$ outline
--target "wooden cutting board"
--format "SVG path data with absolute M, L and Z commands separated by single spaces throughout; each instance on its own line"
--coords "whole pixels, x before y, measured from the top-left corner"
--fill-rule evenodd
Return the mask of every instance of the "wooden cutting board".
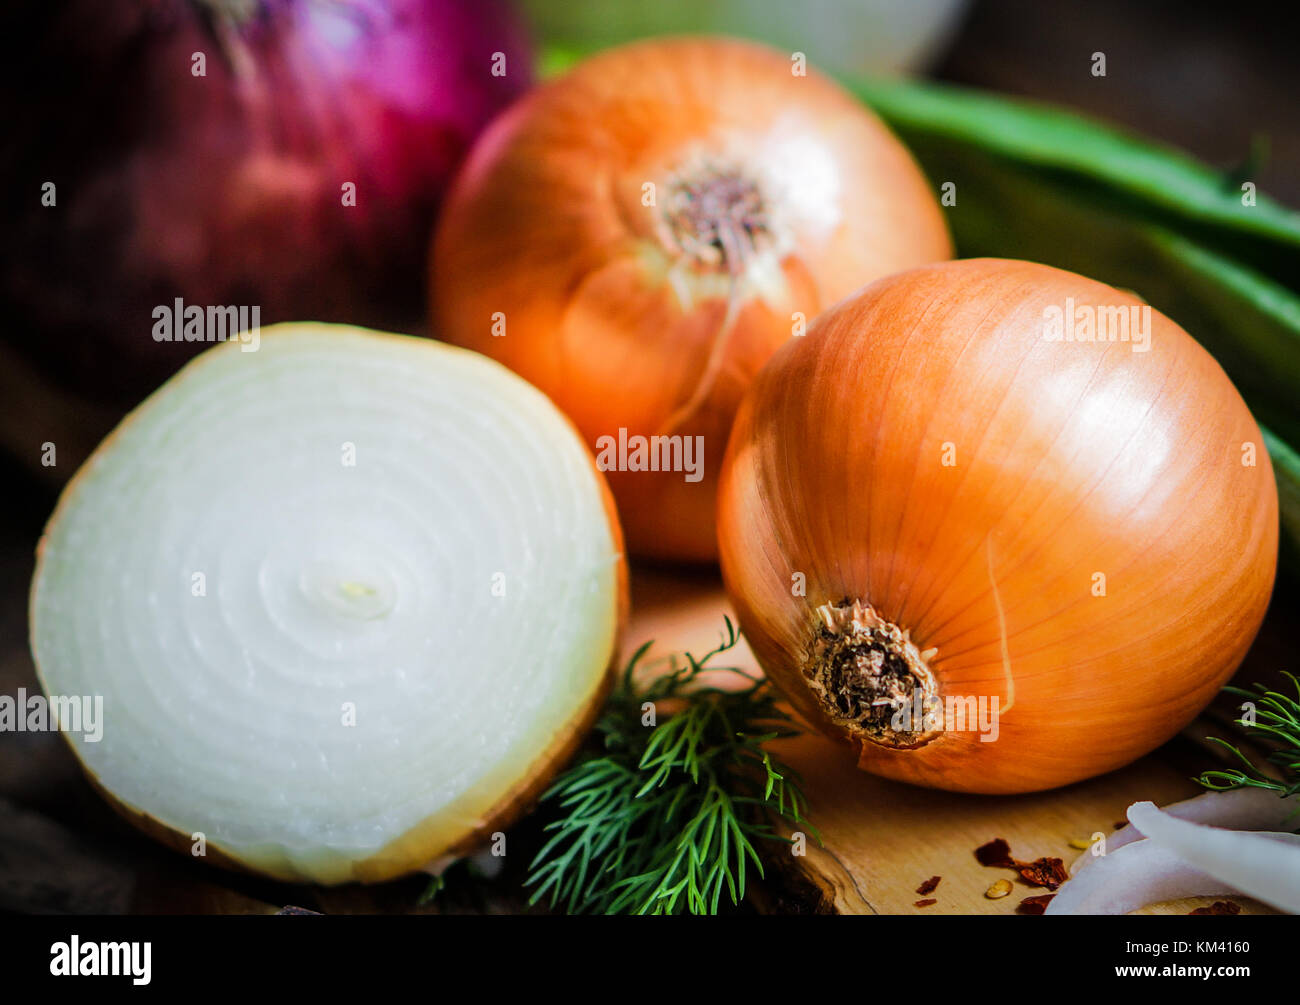
M 858 772 L 850 752 L 817 735 L 805 735 L 773 746 L 802 776 L 812 822 L 820 833 L 822 845 L 810 836 L 803 857 L 775 844 L 760 908 L 776 912 L 796 910 L 848 914 L 1014 914 L 1021 898 L 1047 892 L 1017 882 L 1011 895 L 994 901 L 983 894 L 997 878 L 1015 879 L 1011 870 L 983 868 L 974 858 L 974 849 L 997 836 L 1007 840 L 1016 858 L 1060 857 L 1068 864 L 1082 852 L 1068 845 L 1071 839 L 1087 839 L 1095 832 L 1111 834 L 1131 803 L 1148 799 L 1162 805 L 1203 791 L 1190 778 L 1212 764 L 1209 754 L 1186 738 L 1176 739 L 1142 760 L 1111 774 L 1052 792 L 1010 797 L 973 796 L 916 788 Z M 641 568 L 632 577 L 633 612 L 624 653 L 653 638 L 649 658 L 663 660 L 683 650 L 701 654 L 716 646 L 730 610 L 716 572 L 691 573 Z M 1191 898 L 1149 907 L 1138 913 L 1182 913 L 1212 903 L 1215 898 Z M 942 877 L 931 907 L 916 908 L 918 885 L 933 875 Z M 726 662 L 760 674 L 751 651 L 743 640 Z M 1189 726 L 1188 735 L 1223 734 L 1222 722 Z M 1264 905 L 1237 896 L 1243 913 L 1276 913 Z

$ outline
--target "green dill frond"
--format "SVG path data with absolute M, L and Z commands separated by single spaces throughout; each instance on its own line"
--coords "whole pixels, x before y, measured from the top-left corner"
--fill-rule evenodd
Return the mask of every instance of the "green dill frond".
M 1256 685 L 1251 689 L 1229 687 L 1224 689 L 1249 701 L 1255 705 L 1253 717 L 1236 720 L 1250 736 L 1266 742 L 1272 750 L 1263 760 L 1276 768 L 1281 779 L 1265 773 L 1233 744 L 1218 738 L 1210 738 L 1225 748 L 1244 766 L 1240 769 L 1217 769 L 1204 772 L 1197 780 L 1205 787 L 1216 790 L 1255 787 L 1277 791 L 1281 797 L 1300 793 L 1300 679 L 1284 671 L 1297 691 L 1294 697 Z
M 737 905 L 745 895 L 747 876 L 764 872 L 755 843 L 766 840 L 787 842 L 773 826 L 776 817 L 816 834 L 804 818 L 805 804 L 797 776 L 763 747 L 767 741 L 796 734 L 791 718 L 778 706 L 768 683 L 735 667 L 712 666 L 712 660 L 736 646 L 740 636 L 728 617 L 721 644 L 698 659 L 688 653 L 668 671 L 640 685 L 635 674 L 651 643 L 642 646 L 629 660 L 594 730 L 602 749 L 583 758 L 560 777 L 543 797 L 559 815 L 545 828 L 548 838 L 534 860 L 525 885 L 533 888 L 531 899 L 571 913 L 715 914 L 724 901 Z M 704 672 L 726 671 L 746 678 L 748 685 L 734 691 L 702 684 Z
M 446 886 L 446 882 L 442 875 L 439 874 L 431 877 L 429 882 L 420 896 L 417 900 L 417 905 L 424 906 L 433 902 Z

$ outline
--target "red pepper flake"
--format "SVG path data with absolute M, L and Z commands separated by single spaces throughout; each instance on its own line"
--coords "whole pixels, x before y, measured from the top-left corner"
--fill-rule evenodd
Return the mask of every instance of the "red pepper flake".
M 1017 907 L 1017 913 L 1025 915 L 1042 915 L 1055 894 L 1047 894 L 1024 898 Z
M 924 899 L 914 902 L 914 906 L 918 908 L 924 908 L 933 905 L 937 903 L 937 899 L 931 898 Z
M 1031 863 L 1017 863 L 1017 868 L 1020 875 L 1029 885 L 1041 887 L 1054 891 L 1064 882 L 1068 879 L 1068 873 L 1065 868 L 1062 859 L 1053 857 L 1042 857 Z
M 987 867 L 1008 868 L 1015 869 L 1027 884 L 1055 891 L 1068 877 L 1063 861 L 1055 857 L 1042 857 L 1031 862 L 1024 862 L 1016 859 L 1011 855 L 1009 845 L 1005 839 L 996 838 L 976 849 L 975 856 L 980 863 Z
M 1215 901 L 1210 907 L 1203 907 L 1195 909 L 1189 912 L 1189 915 L 1196 916 L 1235 915 L 1240 913 L 1241 907 L 1234 902 Z
M 915 891 L 918 894 L 924 896 L 933 892 L 941 882 L 941 876 L 933 876 L 921 884 Z
M 981 865 L 988 867 L 1018 868 L 1019 864 L 1011 857 L 1009 845 L 1005 839 L 995 838 L 975 850 L 975 856 Z

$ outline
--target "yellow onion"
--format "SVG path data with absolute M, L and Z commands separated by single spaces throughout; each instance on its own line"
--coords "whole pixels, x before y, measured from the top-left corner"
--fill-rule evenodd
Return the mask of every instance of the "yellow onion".
M 972 260 L 928 266 L 879 281 L 822 316 L 807 337 L 783 348 L 757 379 L 737 416 L 718 490 L 720 551 L 728 591 L 758 661 L 804 717 L 856 751 L 860 768 L 889 777 L 952 790 L 1007 794 L 1057 786 L 1121 767 L 1171 737 L 1211 699 L 1240 663 L 1264 616 L 1276 567 L 1278 506 L 1270 462 L 1248 408 L 1216 362 L 1182 329 L 1132 295 L 1068 272 L 1022 261 Z
M 574 420 L 608 474 L 632 551 L 680 560 L 716 557 L 714 514 L 717 474 L 731 421 L 747 384 L 773 352 L 824 308 L 873 278 L 951 255 L 941 211 L 914 161 L 887 129 L 855 99 L 784 52 L 722 39 L 679 39 L 635 44 L 603 53 L 528 96 L 495 122 L 476 146 L 445 204 L 435 242 L 432 270 L 433 322 L 437 336 L 491 355 L 545 391 Z

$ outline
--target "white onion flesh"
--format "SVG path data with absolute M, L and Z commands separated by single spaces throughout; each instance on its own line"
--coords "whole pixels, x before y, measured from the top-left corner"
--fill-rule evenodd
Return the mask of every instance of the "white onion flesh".
M 1292 826 L 1296 821 L 1296 799 L 1261 789 L 1247 788 L 1207 793 L 1158 810 L 1151 802 L 1139 802 L 1129 808 L 1130 825 L 1108 839 L 1104 856 L 1085 852 L 1074 865 L 1073 875 L 1047 907 L 1046 914 L 1122 914 L 1159 901 L 1195 896 L 1246 895 L 1293 913 L 1300 913 L 1300 836 L 1287 831 L 1266 831 L 1253 828 Z
M 205 353 L 131 415 L 77 475 L 47 529 L 32 591 L 32 645 L 47 694 L 104 696 L 104 734 L 99 743 L 68 734 L 86 769 L 119 802 L 188 837 L 195 833 L 243 865 L 284 878 L 328 882 L 380 878 L 415 867 L 411 854 L 433 857 L 489 822 L 489 813 L 516 794 L 545 751 L 567 739 L 603 693 L 620 617 L 621 547 L 599 477 L 577 433 L 543 395 L 493 361 L 433 342 L 324 325 L 286 325 L 264 331 L 258 352 L 229 343 Z
M 1080 872 L 1063 884 L 1045 909 L 1045 915 L 1091 914 L 1124 914 L 1152 903 L 1185 897 L 1230 895 L 1236 892 L 1234 888 L 1195 868 L 1172 851 L 1148 841 L 1138 841 L 1097 858 L 1096 865 Z
M 1189 864 L 1242 893 L 1286 912 L 1300 913 L 1300 836 L 1285 832 L 1262 832 L 1231 830 L 1192 823 L 1163 812 L 1150 802 L 1138 802 L 1128 809 L 1128 818 L 1150 841 L 1177 855 Z
M 1283 830 L 1290 826 L 1300 826 L 1300 796 L 1281 798 L 1276 791 L 1251 786 L 1236 789 L 1208 792 L 1164 807 L 1162 811 L 1182 820 L 1237 830 Z M 1144 837 L 1134 824 L 1130 823 L 1105 839 L 1108 854 Z M 1073 874 L 1100 857 L 1085 853 L 1077 858 L 1070 868 Z

